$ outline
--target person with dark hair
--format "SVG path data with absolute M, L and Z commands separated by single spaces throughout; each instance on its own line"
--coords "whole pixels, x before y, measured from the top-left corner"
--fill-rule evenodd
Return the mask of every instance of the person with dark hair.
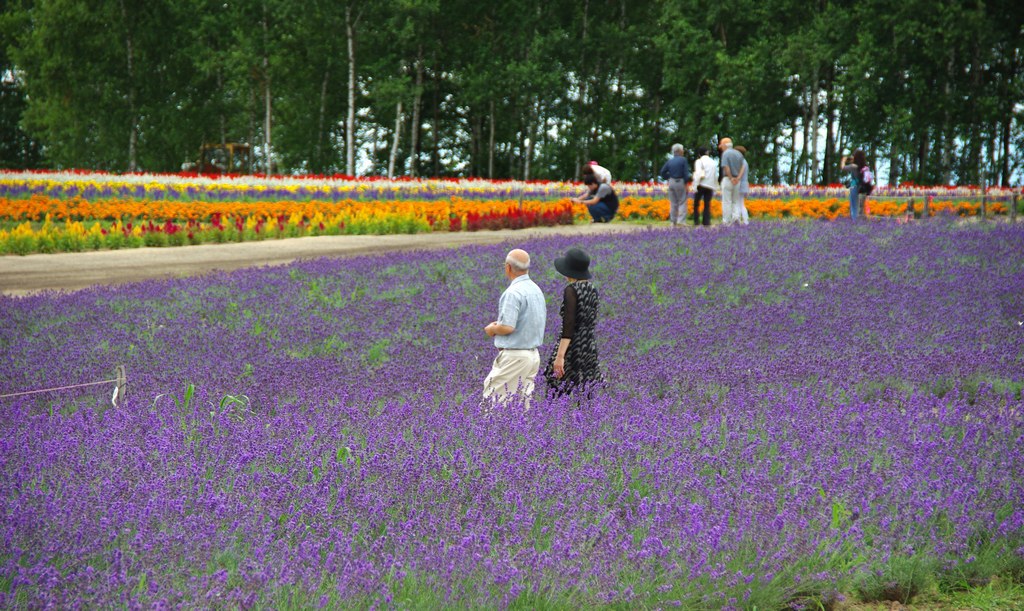
M 719 188 L 718 175 L 718 168 L 716 162 L 710 157 L 708 147 L 701 146 L 696 149 L 697 158 L 694 168 L 693 182 L 696 186 L 694 197 L 694 226 L 701 224 L 705 226 L 710 226 L 711 210 L 711 202 L 715 191 Z M 699 216 L 701 200 L 704 200 L 703 217 Z
M 857 149 L 853 152 L 852 161 L 849 155 L 844 155 L 841 160 L 841 172 L 849 175 L 845 182 L 849 188 L 849 202 L 850 218 L 856 221 L 864 212 L 863 208 L 867 193 L 861 193 L 868 190 L 862 188 L 862 177 L 867 164 L 865 152 L 861 149 Z
M 571 198 L 572 202 L 585 204 L 594 221 L 598 223 L 606 223 L 611 221 L 614 217 L 619 205 L 618 197 L 610 185 L 606 183 L 599 183 L 597 177 L 588 174 L 584 176 L 584 181 L 589 197 Z
M 862 215 L 867 216 L 869 212 L 866 199 L 873 191 L 875 183 L 875 177 L 866 159 L 866 155 L 862 155 L 859 161 L 859 163 L 855 155 L 855 162 L 858 166 L 857 177 L 859 181 L 858 186 L 858 204 Z
M 572 394 L 578 391 L 587 392 L 604 381 L 599 366 L 595 329 L 599 308 L 599 293 L 591 282 L 592 275 L 589 269 L 590 259 L 585 252 L 577 248 L 570 248 L 564 257 L 555 259 L 554 268 L 569 281 L 563 292 L 563 299 L 560 310 L 562 325 L 560 340 L 550 356 L 544 369 L 544 376 L 552 396 Z
M 691 173 L 689 163 L 685 155 L 685 150 L 682 144 L 672 144 L 671 151 L 672 157 L 664 164 L 659 173 L 660 177 L 668 182 L 668 191 L 670 208 L 669 213 L 669 220 L 673 227 L 680 226 L 685 222 L 688 194 L 687 184 L 691 181 Z

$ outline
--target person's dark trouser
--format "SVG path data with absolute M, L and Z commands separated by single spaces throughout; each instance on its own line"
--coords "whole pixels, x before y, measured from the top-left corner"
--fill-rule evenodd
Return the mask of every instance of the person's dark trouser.
M 704 200 L 703 219 L 703 225 L 707 226 L 710 225 L 711 211 L 711 203 L 713 195 L 713 190 L 708 188 L 699 186 L 694 195 L 694 225 L 700 224 L 699 218 L 700 203 L 702 198 Z
M 610 210 L 607 204 L 603 201 L 596 202 L 598 203 L 588 205 L 587 207 L 594 221 L 603 223 L 606 222 L 610 222 L 614 216 L 614 212 Z

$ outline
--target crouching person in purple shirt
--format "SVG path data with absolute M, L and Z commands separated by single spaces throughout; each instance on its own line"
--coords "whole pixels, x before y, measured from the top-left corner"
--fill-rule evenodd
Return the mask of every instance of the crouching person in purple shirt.
M 522 396 L 528 410 L 540 363 L 538 348 L 542 342 L 546 321 L 546 306 L 542 290 L 529 278 L 530 257 L 524 250 L 516 249 L 509 252 L 505 260 L 504 272 L 510 283 L 500 297 L 498 319 L 484 327 L 485 333 L 492 338 L 498 352 L 490 372 L 485 379 L 483 396 L 502 404 L 517 394 Z

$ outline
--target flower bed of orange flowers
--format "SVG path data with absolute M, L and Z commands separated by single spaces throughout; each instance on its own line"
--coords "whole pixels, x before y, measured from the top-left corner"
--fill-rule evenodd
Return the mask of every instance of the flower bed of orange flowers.
M 430 230 L 437 219 L 448 220 L 452 214 L 461 217 L 471 214 L 485 215 L 499 213 L 519 218 L 525 213 L 549 214 L 561 211 L 569 205 L 569 201 L 514 200 L 510 199 L 476 200 L 454 197 L 443 200 L 393 200 L 385 201 L 345 200 L 340 202 L 312 200 L 225 201 L 221 202 L 130 199 L 103 199 L 91 200 L 79 197 L 65 199 L 41 195 L 21 199 L 0 198 L 0 221 L 42 221 L 47 216 L 56 221 L 122 220 L 133 219 L 160 221 L 204 221 L 215 217 L 298 217 L 310 220 L 317 215 L 337 220 L 396 217 L 421 219 L 429 225 L 422 230 Z M 372 227 L 355 233 L 376 233 Z
M 411 233 L 434 231 L 469 231 L 589 222 L 585 206 L 571 204 L 568 197 L 579 192 L 575 183 L 514 183 L 474 180 L 377 183 L 358 180 L 324 183 L 334 190 L 324 199 L 316 198 L 318 181 L 255 183 L 224 184 L 194 177 L 132 177 L 57 175 L 43 177 L 5 174 L 0 184 L 0 253 L 58 252 L 93 249 L 177 245 L 316 235 Z M 829 187 L 755 187 L 745 202 L 751 218 L 812 218 L 832 220 L 849 214 L 845 189 Z M 969 187 L 936 193 L 911 186 L 907 194 L 891 189 L 869 197 L 867 207 L 871 216 L 918 216 L 929 215 L 945 212 L 966 216 L 978 214 L 981 204 Z M 617 183 L 621 201 L 618 219 L 667 220 L 669 210 L 663 185 L 651 183 Z M 988 213 L 1006 214 L 1013 194 L 999 193 L 989 201 Z M 712 201 L 712 215 L 721 217 L 720 199 Z M 160 198 L 169 189 L 174 190 L 174 197 Z
M 80 251 L 90 249 L 177 245 L 319 235 L 413 233 L 435 231 L 464 231 L 572 224 L 575 218 L 569 201 L 478 201 L 456 198 L 445 201 L 367 201 L 185 202 L 173 201 L 64 199 L 35 195 L 27 199 L 11 200 L 0 198 L 0 222 L 5 222 L 10 228 L 0 230 L 0 252 L 23 254 L 34 252 Z
M 746 198 L 745 205 L 751 218 L 810 218 L 834 220 L 849 215 L 848 198 L 823 197 L 759 198 Z M 926 201 L 929 216 L 946 213 L 962 216 L 971 216 L 980 214 L 981 202 L 965 199 L 931 199 L 924 197 L 914 199 L 900 198 L 877 198 L 868 197 L 867 202 L 868 214 L 877 217 L 899 217 L 910 213 L 919 218 L 925 213 Z M 669 216 L 668 204 L 666 200 L 650 198 L 631 198 L 623 201 L 618 212 L 620 218 L 668 220 Z M 993 201 L 988 204 L 988 214 L 1006 214 L 1010 208 L 1005 201 Z M 715 197 L 711 205 L 712 217 L 721 217 L 721 200 Z M 692 219 L 692 201 L 689 213 Z

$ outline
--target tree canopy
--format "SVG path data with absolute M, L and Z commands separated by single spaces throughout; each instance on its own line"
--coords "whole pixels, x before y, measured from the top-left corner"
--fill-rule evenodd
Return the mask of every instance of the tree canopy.
M 712 148 L 725 135 L 747 147 L 753 179 L 761 182 L 820 183 L 836 182 L 840 155 L 859 146 L 896 182 L 1010 185 L 1024 172 L 1024 6 L 1016 0 L 730 0 L 710 4 L 693 0 L 372 0 L 94 0 L 7 0 L 0 8 L 0 167 L 94 168 L 115 171 L 177 171 L 204 143 L 241 141 L 254 145 L 257 171 L 535 179 L 575 177 L 583 163 L 595 158 L 624 180 L 653 180 L 672 143 Z

